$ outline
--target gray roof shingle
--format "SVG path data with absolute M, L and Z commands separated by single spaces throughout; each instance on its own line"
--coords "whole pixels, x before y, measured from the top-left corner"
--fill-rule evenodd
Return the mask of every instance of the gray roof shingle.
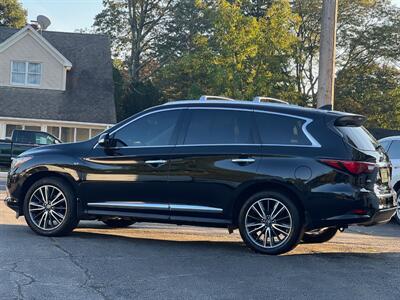
M 112 124 L 116 122 L 116 116 L 114 100 L 114 87 L 112 73 L 112 66 L 109 39 L 103 35 L 55 32 L 45 31 L 42 36 L 49 42 L 73 64 L 72 68 L 67 74 L 67 82 L 66 91 L 45 90 L 10 87 L 0 87 L 0 117 L 12 117 L 71 121 Z M 4 27 L 0 27 L 0 44 L 19 30 Z

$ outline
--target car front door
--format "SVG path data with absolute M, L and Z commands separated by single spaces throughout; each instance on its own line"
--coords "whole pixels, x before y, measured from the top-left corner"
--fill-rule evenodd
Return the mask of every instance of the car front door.
M 209 109 L 204 108 L 190 108 L 183 127 L 185 129 L 179 139 L 177 146 L 173 151 L 174 155 L 171 161 L 169 183 L 172 194 L 170 207 L 172 219 L 178 221 L 207 221 L 225 223 L 230 218 L 233 201 L 239 185 L 254 179 L 260 159 L 260 149 L 251 110 L 247 111 L 232 109 Z
M 85 160 L 84 179 L 80 189 L 80 194 L 89 213 L 105 214 L 109 211 L 117 211 L 130 216 L 144 216 L 149 217 L 152 213 L 155 218 L 169 218 L 168 177 L 171 155 L 176 142 L 179 121 L 184 109 L 165 109 L 165 110 L 153 112 L 139 117 L 109 135 L 115 143 L 115 147 L 105 148 L 97 145 Z

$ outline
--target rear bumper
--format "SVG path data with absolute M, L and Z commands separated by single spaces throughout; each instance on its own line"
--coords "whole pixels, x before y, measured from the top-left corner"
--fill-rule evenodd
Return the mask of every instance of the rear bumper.
M 359 215 L 355 214 L 347 214 L 330 218 L 324 221 L 323 220 L 324 226 L 334 226 L 341 227 L 339 226 L 358 225 L 369 226 L 386 223 L 390 221 L 393 216 L 396 212 L 397 207 L 390 207 L 392 208 L 387 208 L 366 214 Z
M 374 192 L 366 191 L 357 195 L 360 197 L 353 198 L 354 204 L 347 206 L 347 209 L 341 214 L 318 220 L 314 220 L 307 228 L 309 227 L 313 229 L 325 227 L 346 227 L 350 225 L 355 225 L 370 226 L 389 222 L 396 212 L 397 208 L 397 196 L 394 191 L 388 194 L 382 195 L 376 195 Z

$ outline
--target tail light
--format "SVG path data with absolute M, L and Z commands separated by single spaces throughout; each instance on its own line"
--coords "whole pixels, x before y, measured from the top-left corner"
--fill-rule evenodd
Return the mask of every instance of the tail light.
M 346 171 L 354 175 L 367 174 L 373 173 L 377 165 L 374 163 L 358 161 L 335 160 L 328 159 L 323 159 L 319 161 L 334 168 L 342 171 Z

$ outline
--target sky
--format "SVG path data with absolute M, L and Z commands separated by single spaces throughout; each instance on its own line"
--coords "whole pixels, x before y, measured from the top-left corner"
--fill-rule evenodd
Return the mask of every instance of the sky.
M 20 0 L 23 6 L 28 12 L 28 21 L 35 20 L 38 15 L 43 15 L 48 16 L 52 23 L 48 30 L 55 31 L 72 32 L 78 29 L 90 28 L 93 24 L 95 15 L 102 10 L 102 0 Z
M 93 23 L 95 15 L 101 11 L 102 7 L 102 0 L 20 0 L 25 8 L 28 12 L 28 20 L 36 20 L 37 15 L 45 15 L 50 18 L 52 24 L 48 30 L 57 31 L 72 32 L 78 29 L 83 29 L 90 28 Z M 400 7 L 400 0 L 393 0 L 391 1 Z

